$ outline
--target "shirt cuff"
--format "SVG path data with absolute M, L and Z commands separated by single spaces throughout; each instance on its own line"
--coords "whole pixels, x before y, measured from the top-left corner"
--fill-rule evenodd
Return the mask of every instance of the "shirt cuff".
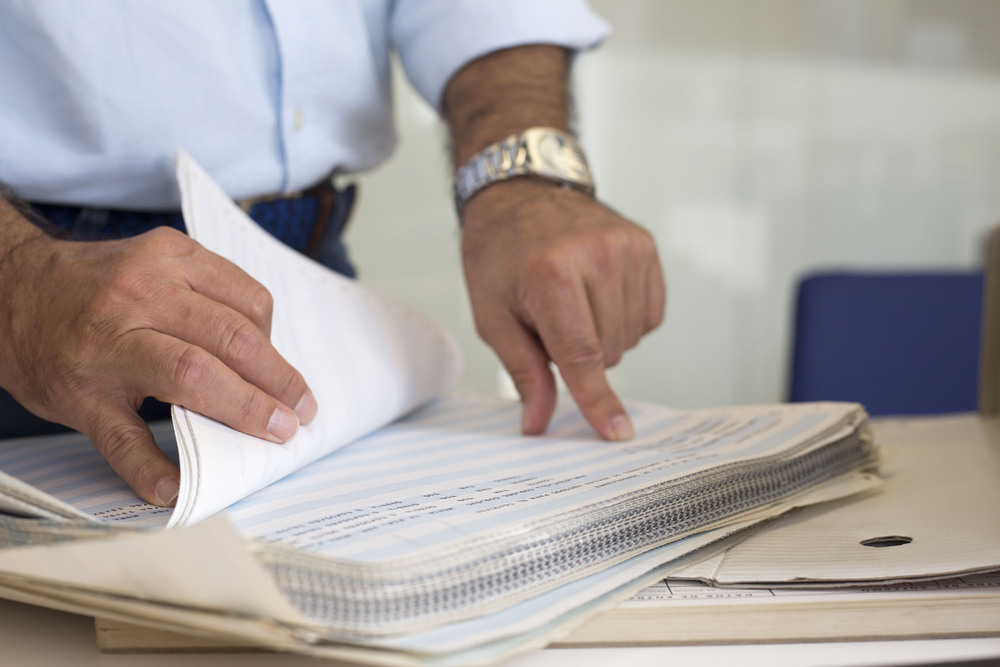
M 574 50 L 590 49 L 600 44 L 610 32 L 609 26 L 589 8 L 583 0 L 409 0 L 397 0 L 391 17 L 390 38 L 398 53 L 407 76 L 424 99 L 440 112 L 444 88 L 455 73 L 468 62 L 494 51 L 529 44 L 551 44 Z

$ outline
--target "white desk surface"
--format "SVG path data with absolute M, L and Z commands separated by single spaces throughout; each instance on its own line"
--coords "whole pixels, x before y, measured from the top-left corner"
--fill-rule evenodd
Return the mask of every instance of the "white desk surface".
M 952 664 L 970 661 L 995 661 L 1000 666 L 1000 638 L 885 642 L 718 646 L 582 649 L 556 649 L 532 652 L 505 663 L 503 667 L 669 667 L 728 665 L 782 667 L 818 667 L 876 665 Z M 208 654 L 102 654 L 96 649 L 93 619 L 0 599 L 0 665 L 15 667 L 305 667 L 346 667 L 347 663 L 320 660 L 303 656 L 270 653 Z

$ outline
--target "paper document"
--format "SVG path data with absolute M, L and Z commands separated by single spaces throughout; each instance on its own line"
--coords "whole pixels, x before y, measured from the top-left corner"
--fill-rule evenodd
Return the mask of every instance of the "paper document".
M 327 653 L 372 649 L 364 659 L 470 664 L 542 643 L 562 629 L 699 557 L 760 522 L 799 507 L 856 493 L 879 482 L 873 471 L 880 458 L 862 406 L 844 403 L 744 406 L 687 411 L 628 401 L 637 436 L 628 442 L 602 442 L 571 401 L 561 401 L 545 436 L 521 435 L 518 402 L 448 395 L 461 367 L 454 342 L 426 318 L 378 296 L 279 244 L 250 221 L 185 153 L 177 160 L 184 216 L 193 237 L 259 279 L 274 295 L 273 345 L 303 372 L 320 405 L 316 420 L 284 446 L 255 439 L 177 406 L 171 424 L 155 425 L 157 443 L 181 466 L 181 495 L 173 512 L 139 501 L 84 437 L 75 434 L 0 443 L 0 508 L 0 546 L 35 545 L 46 557 L 34 559 L 30 549 L 0 551 L 0 589 L 16 595 L 112 612 L 170 626 L 209 627 L 244 637 L 267 636 L 268 645 Z M 184 568 L 219 569 L 240 539 L 253 559 L 232 557 L 259 605 L 255 607 L 228 577 L 185 577 Z M 216 536 L 187 528 L 214 515 L 225 519 L 210 525 Z M 180 550 L 200 557 L 159 557 Z M 145 551 L 150 568 L 132 560 Z M 110 538 L 80 543 L 82 537 Z
M 884 485 L 866 496 L 806 509 L 769 524 L 750 539 L 677 575 L 729 585 L 761 583 L 766 585 L 816 583 L 853 585 L 858 582 L 885 582 L 1000 569 L 1000 419 L 968 415 L 873 420 L 872 428 L 886 455 L 882 468 Z
M 757 510 L 780 511 L 771 505 L 807 490 L 819 494 L 823 477 L 842 475 L 871 460 L 874 451 L 850 439 L 861 415 L 846 406 L 819 404 L 677 411 L 645 403 L 629 403 L 638 436 L 632 442 L 608 443 L 597 438 L 572 404 L 562 402 L 545 437 L 521 437 L 517 402 L 478 398 L 442 400 L 282 479 L 232 505 L 225 513 L 241 533 L 274 546 L 275 568 L 290 559 L 325 573 L 333 588 L 320 590 L 315 611 L 325 625 L 348 632 L 384 634 L 464 616 L 488 603 L 505 604 L 668 542 L 742 518 Z M 170 512 L 140 502 L 82 435 L 47 438 L 38 447 L 16 441 L 0 442 L 0 469 L 10 470 L 25 483 L 95 520 L 123 526 L 165 525 Z M 347 595 L 351 578 L 364 574 L 363 602 L 331 606 L 325 599 Z M 448 605 L 433 597 L 435 586 L 455 589 Z M 801 443 L 797 457 L 783 464 L 789 443 Z M 756 478 L 753 495 L 741 491 L 746 480 Z M 482 578 L 496 579 L 487 592 L 480 589 Z M 812 457 L 822 457 L 824 467 L 810 467 Z M 837 497 L 859 490 L 854 487 L 833 494 Z
M 936 579 L 911 583 L 858 585 L 840 588 L 762 587 L 758 588 L 714 587 L 699 581 L 676 579 L 666 579 L 644 589 L 620 605 L 624 608 L 661 608 L 668 605 L 678 607 L 702 605 L 713 606 L 719 603 L 756 605 L 765 604 L 810 604 L 821 605 L 838 602 L 881 603 L 889 600 L 928 599 L 952 597 L 956 594 L 987 597 L 992 596 L 1000 598 L 1000 571 L 943 579 Z
M 453 339 L 421 313 L 376 294 L 359 284 L 306 259 L 256 226 L 183 150 L 176 159 L 184 218 L 189 234 L 206 248 L 234 262 L 270 290 L 274 300 L 272 342 L 290 364 L 302 372 L 320 407 L 315 420 L 282 446 L 242 434 L 185 409 L 174 408 L 180 455 L 181 487 L 171 525 L 182 525 L 204 518 L 339 447 L 374 430 L 432 398 L 446 393 L 458 380 L 461 370 L 461 356 Z M 225 448 L 212 444 L 225 441 Z
M 558 646 L 609 646 L 808 642 L 813 641 L 850 641 L 1000 636 L 1000 572 L 914 583 L 819 589 L 801 589 L 784 586 L 772 588 L 715 588 L 699 582 L 667 579 L 645 589 L 613 609 L 593 617 L 556 642 Z

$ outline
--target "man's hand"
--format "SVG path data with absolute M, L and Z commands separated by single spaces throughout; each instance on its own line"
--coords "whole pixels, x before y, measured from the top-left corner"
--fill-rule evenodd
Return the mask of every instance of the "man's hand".
M 605 378 L 605 371 L 664 318 L 665 285 L 652 236 L 583 193 L 531 178 L 515 178 L 487 186 L 469 199 L 461 211 L 463 260 L 476 324 L 480 335 L 493 347 L 513 379 L 525 405 L 522 426 L 525 433 L 540 433 L 547 427 L 557 396 L 549 362 L 554 362 L 587 420 L 603 438 L 619 440 L 633 436 L 632 424 Z M 534 126 L 567 130 L 569 105 L 567 87 L 568 53 L 555 46 L 533 45 L 499 51 L 470 62 L 452 78 L 445 90 L 443 104 L 451 135 L 454 164 L 460 166 L 484 147 Z
M 477 328 L 482 338 L 493 347 L 513 379 L 524 404 L 522 430 L 530 435 L 544 432 L 555 406 L 556 390 L 549 362 L 554 362 L 586 419 L 602 437 L 612 440 L 629 439 L 634 433 L 628 416 L 606 380 L 605 369 L 618 363 L 626 349 L 630 349 L 664 318 L 665 287 L 655 245 L 648 233 L 582 193 L 527 179 L 515 179 L 488 187 L 469 201 L 464 211 L 462 245 L 466 278 Z
M 25 233 L 25 221 L 0 199 L 0 229 L 20 232 L 19 240 L 0 249 L 0 383 L 33 413 L 76 429 L 88 436 L 124 480 L 145 500 L 160 505 L 173 505 L 179 486 L 179 469 L 161 453 L 137 410 L 146 396 L 187 407 L 246 433 L 280 444 L 293 436 L 300 423 L 308 423 L 316 414 L 316 403 L 301 374 L 291 367 L 269 343 L 272 301 L 266 289 L 240 269 L 175 230 L 165 228 L 120 241 L 78 242 L 57 240 L 40 233 Z

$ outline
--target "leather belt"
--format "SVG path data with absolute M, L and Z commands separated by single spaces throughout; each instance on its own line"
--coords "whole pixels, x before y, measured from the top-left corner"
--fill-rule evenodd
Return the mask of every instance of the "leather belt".
M 349 220 L 356 196 L 356 186 L 352 184 L 339 189 L 328 179 L 318 185 L 293 193 L 244 199 L 237 202 L 260 226 L 289 246 L 347 275 L 355 275 L 340 241 Z M 57 204 L 29 202 L 33 212 L 43 219 L 37 223 L 61 236 L 79 240 L 99 240 L 134 236 L 159 226 L 169 226 L 185 232 L 182 215 L 176 211 L 140 211 L 120 209 L 103 209 Z

